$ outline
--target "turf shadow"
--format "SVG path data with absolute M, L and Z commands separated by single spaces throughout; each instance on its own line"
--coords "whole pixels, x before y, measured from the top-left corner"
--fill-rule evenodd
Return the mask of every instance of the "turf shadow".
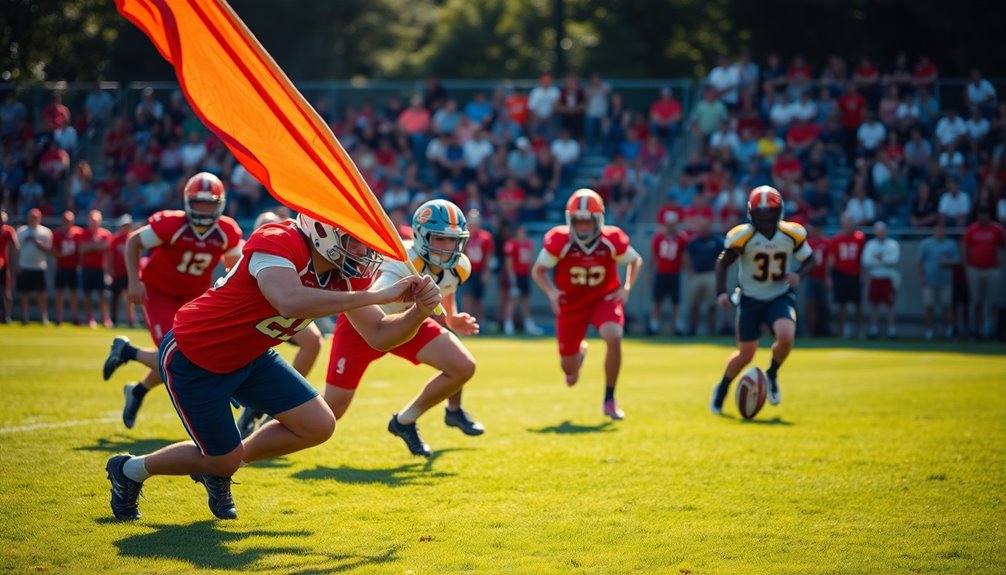
M 436 483 L 432 480 L 456 475 L 457 473 L 433 470 L 433 465 L 439 458 L 445 454 L 456 451 L 469 451 L 469 448 L 450 448 L 434 451 L 431 457 L 422 462 L 416 462 L 389 468 L 370 469 L 353 467 L 344 465 L 337 467 L 319 466 L 313 469 L 304 470 L 293 474 L 294 478 L 304 480 L 333 480 L 341 483 L 352 484 L 381 484 L 393 487 L 397 487 L 409 485 L 431 485 Z
M 575 434 L 598 433 L 606 433 L 613 432 L 617 430 L 612 421 L 608 421 L 595 425 L 583 425 L 575 424 L 568 420 L 553 426 L 548 426 L 540 428 L 529 428 L 526 430 L 533 433 L 546 434 Z
M 310 564 L 288 572 L 300 575 L 344 572 L 368 565 L 382 564 L 397 560 L 398 549 L 393 547 L 377 555 L 327 553 L 305 546 L 281 545 L 235 545 L 249 538 L 294 538 L 302 540 L 313 534 L 306 530 L 274 531 L 266 530 L 234 531 L 218 529 L 220 521 L 206 520 L 184 525 L 142 525 L 154 531 L 133 535 L 115 542 L 121 556 L 136 558 L 170 558 L 187 562 L 199 569 L 225 569 L 246 570 L 262 559 L 283 555 L 309 558 Z M 121 523 L 110 518 L 103 518 L 96 521 L 101 524 Z M 236 551 L 235 546 L 243 547 Z
M 152 452 L 171 444 L 181 441 L 181 439 L 170 440 L 161 438 L 148 438 L 142 439 L 130 437 L 122 434 L 116 434 L 109 438 L 99 438 L 95 444 L 76 447 L 74 450 L 79 451 L 90 451 L 110 453 L 126 453 L 143 454 Z
M 790 426 L 796 425 L 793 422 L 785 420 L 777 416 L 770 419 L 749 419 L 737 418 L 738 422 L 739 423 L 747 425 L 767 425 Z

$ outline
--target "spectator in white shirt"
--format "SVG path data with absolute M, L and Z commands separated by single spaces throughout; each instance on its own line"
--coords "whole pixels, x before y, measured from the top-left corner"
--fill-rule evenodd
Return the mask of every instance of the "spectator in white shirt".
M 979 69 L 973 69 L 970 74 L 971 78 L 970 82 L 966 85 L 964 93 L 965 101 L 972 110 L 978 109 L 983 115 L 990 116 L 994 113 L 997 94 L 993 85 L 987 80 L 982 77 Z
M 932 157 L 932 146 L 929 141 L 922 138 L 920 129 L 912 129 L 910 140 L 905 144 L 904 151 L 905 163 L 908 169 L 908 180 L 913 181 L 926 176 L 928 165 Z
M 750 54 L 747 49 L 742 49 L 739 60 L 735 67 L 737 69 L 739 82 L 739 89 L 753 93 L 757 93 L 758 89 L 758 83 L 760 74 L 758 65 L 751 61 Z
M 941 195 L 937 210 L 940 215 L 948 226 L 965 227 L 971 210 L 970 197 L 965 193 L 961 191 L 959 183 L 956 178 L 948 178 L 947 182 L 948 190 Z
M 937 122 L 935 133 L 938 143 L 943 146 L 955 143 L 963 136 L 967 134 L 967 128 L 963 119 L 958 116 L 956 109 L 948 109 L 945 113 L 946 115 Z
M 857 129 L 857 140 L 861 151 L 871 156 L 886 139 L 887 134 L 886 129 L 883 124 L 878 121 L 872 112 L 867 112 L 865 122 Z
M 556 140 L 551 143 L 550 150 L 552 155 L 556 161 L 560 183 L 566 184 L 572 181 L 576 168 L 576 164 L 580 156 L 580 146 L 578 141 L 571 138 L 568 130 L 563 129 Z
M 955 144 L 950 144 L 938 155 L 938 163 L 940 167 L 949 170 L 958 170 L 964 166 L 965 161 L 964 157 L 956 148 Z
M 978 108 L 973 108 L 970 118 L 965 122 L 969 141 L 972 153 L 977 157 L 980 150 L 985 144 L 986 140 L 991 128 L 989 120 L 982 116 L 981 112 Z
M 473 172 L 483 165 L 486 161 L 494 153 L 494 147 L 489 137 L 488 131 L 484 128 L 480 128 L 476 133 L 476 137 L 465 142 L 463 146 L 463 155 L 466 167 Z
M 724 122 L 717 131 L 710 136 L 709 144 L 711 148 L 728 148 L 732 151 L 740 145 L 740 141 L 736 133 L 733 129 L 730 122 Z
M 900 273 L 898 269 L 900 258 L 900 247 L 898 242 L 888 237 L 886 224 L 878 221 L 874 226 L 874 237 L 865 244 L 862 255 L 861 262 L 869 278 L 868 289 L 868 300 L 871 305 L 870 329 L 868 333 L 871 338 L 879 335 L 878 314 L 880 306 L 886 306 L 887 318 L 887 336 L 892 339 L 896 336 L 893 310 L 897 291 L 900 283 Z
M 874 201 L 866 195 L 865 185 L 862 181 L 860 176 L 856 175 L 854 183 L 852 197 L 849 198 L 845 208 L 844 214 L 852 220 L 854 226 L 860 226 L 872 224 L 876 219 L 876 207 Z
M 559 88 L 553 85 L 551 75 L 542 75 L 538 85 L 530 91 L 527 106 L 530 113 L 530 120 L 533 127 L 539 130 L 544 130 L 546 138 L 550 138 L 553 134 L 555 108 L 561 95 Z
M 180 147 L 180 153 L 182 164 L 184 170 L 193 172 L 198 171 L 199 166 L 206 156 L 206 147 L 200 137 L 199 132 L 191 132 L 188 137 L 188 141 Z
M 791 104 L 792 114 L 795 120 L 801 120 L 809 122 L 813 122 L 817 117 L 818 113 L 817 104 L 811 99 L 809 90 L 801 93 L 799 99 Z
M 708 83 L 712 88 L 716 90 L 718 98 L 726 105 L 732 108 L 736 106 L 738 102 L 738 89 L 740 82 L 740 77 L 739 70 L 730 64 L 729 56 L 725 55 L 721 55 L 719 59 L 719 65 L 711 70 L 708 76 Z
M 769 111 L 769 118 L 776 132 L 779 137 L 784 137 L 786 131 L 793 119 L 794 115 L 794 110 L 788 96 L 784 93 L 777 94 L 777 99 L 771 107 Z

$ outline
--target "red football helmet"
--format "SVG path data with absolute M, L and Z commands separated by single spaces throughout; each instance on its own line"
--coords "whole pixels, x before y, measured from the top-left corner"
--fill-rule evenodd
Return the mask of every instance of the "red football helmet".
M 591 189 L 582 188 L 575 191 L 567 202 L 565 214 L 567 224 L 570 229 L 571 236 L 582 246 L 587 246 L 591 244 L 600 236 L 604 221 L 605 210 L 603 201 L 600 195 Z M 587 235 L 582 236 L 575 231 L 573 223 L 578 220 L 593 220 L 595 229 Z
M 768 230 L 777 226 L 783 215 L 783 198 L 779 191 L 770 186 L 764 185 L 756 188 L 750 193 L 748 201 L 748 214 L 751 221 L 760 231 Z
M 221 180 L 216 176 L 207 172 L 200 172 L 191 177 L 186 183 L 184 190 L 184 209 L 191 224 L 199 226 L 212 226 L 223 212 L 225 207 L 226 197 L 224 186 Z M 211 212 L 196 212 L 192 206 L 192 202 L 212 202 L 216 204 L 216 208 Z

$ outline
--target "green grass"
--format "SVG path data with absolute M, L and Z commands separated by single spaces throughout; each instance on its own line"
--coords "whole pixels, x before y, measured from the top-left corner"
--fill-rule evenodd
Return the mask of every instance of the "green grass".
M 766 408 L 754 423 L 709 415 L 706 402 L 729 348 L 718 343 L 628 342 L 619 397 L 628 419 L 612 424 L 601 416 L 601 343 L 594 342 L 580 385 L 565 389 L 552 340 L 468 340 L 480 368 L 466 393 L 466 406 L 488 426 L 486 435 L 472 439 L 444 426 L 439 408 L 420 421 L 435 454 L 430 461 L 415 460 L 385 428 L 388 417 L 414 394 L 429 372 L 390 357 L 373 366 L 353 406 L 327 445 L 240 470 L 234 492 L 241 518 L 232 522 L 215 521 L 206 507 L 204 490 L 186 478 L 155 477 L 146 484 L 140 522 L 120 524 L 111 519 L 103 462 L 120 451 L 144 452 L 186 437 L 162 389 L 150 394 L 134 431 L 118 422 L 122 384 L 141 375 L 139 366 L 123 367 L 110 384 L 100 381 L 100 368 L 111 334 L 84 328 L 0 327 L 0 573 L 354 573 L 430 574 L 453 573 L 652 573 L 690 574 L 1006 573 L 1006 357 L 1004 347 L 895 345 L 884 348 L 798 348 L 782 372 L 784 404 Z M 321 360 L 310 379 L 321 387 L 325 365 Z M 143 332 L 134 331 L 134 340 L 149 341 Z

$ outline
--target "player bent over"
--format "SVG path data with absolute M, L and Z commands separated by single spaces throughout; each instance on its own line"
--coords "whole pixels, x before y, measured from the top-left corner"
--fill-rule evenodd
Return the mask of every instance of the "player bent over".
M 125 259 L 128 278 L 127 297 L 129 304 L 141 304 L 148 330 L 155 345 L 159 347 L 165 335 L 171 329 L 175 314 L 181 306 L 203 293 L 210 287 L 217 262 L 222 260 L 229 269 L 241 254 L 242 232 L 236 221 L 223 215 L 226 199 L 223 183 L 213 174 L 204 172 L 191 176 L 184 188 L 184 211 L 166 210 L 153 214 L 146 225 L 131 233 L 126 242 Z M 142 381 L 124 386 L 123 424 L 128 428 L 133 428 L 138 411 L 147 392 L 162 383 L 158 367 L 157 349 L 136 348 L 124 335 L 114 339 L 103 367 L 103 378 L 107 381 L 118 367 L 134 359 L 151 369 Z M 141 265 L 141 251 L 150 249 L 150 256 Z
M 569 386 L 576 384 L 586 351 L 586 345 L 583 341 L 589 325 L 593 325 L 606 344 L 604 415 L 616 420 L 624 419 L 624 412 L 617 407 L 614 395 L 621 364 L 621 345 L 624 329 L 624 304 L 642 269 L 643 259 L 630 244 L 629 236 L 616 226 L 604 226 L 605 209 L 602 198 L 592 190 L 579 188 L 568 200 L 565 213 L 567 225 L 554 227 L 545 235 L 543 247 L 532 270 L 532 278 L 548 297 L 556 317 L 556 334 L 559 345 L 560 365 Z M 617 264 L 627 265 L 624 286 L 618 274 Z M 554 282 L 549 277 L 550 269 L 553 273 Z
M 297 221 L 269 224 L 254 232 L 244 246 L 241 259 L 231 272 L 202 295 L 181 307 L 176 315 L 173 330 L 166 335 L 159 351 L 159 364 L 171 399 L 192 441 L 173 444 L 146 456 L 114 455 L 105 466 L 111 485 L 111 508 L 116 519 L 138 519 L 138 499 L 144 480 L 153 475 L 189 475 L 206 488 L 210 510 L 220 519 L 234 519 L 238 515 L 230 492 L 231 477 L 242 464 L 283 455 L 323 443 L 334 431 L 336 418 L 311 385 L 272 349 L 309 324 L 312 318 L 346 313 L 369 345 L 386 351 L 412 338 L 441 300 L 438 287 L 430 279 L 411 276 L 383 288 L 367 289 L 382 258 L 347 233 L 302 214 Z M 232 396 L 247 406 L 267 412 L 273 419 L 242 442 L 232 416 L 230 400 Z M 380 311 L 380 303 L 411 302 L 403 312 L 389 316 Z
M 432 452 L 417 430 L 416 420 L 433 406 L 446 399 L 445 423 L 469 435 L 481 435 L 484 431 L 483 425 L 473 419 L 461 406 L 462 388 L 475 373 L 475 360 L 454 334 L 444 329 L 435 320 L 427 318 L 415 336 L 389 352 L 417 365 L 426 364 L 439 370 L 410 403 L 392 417 L 388 425 L 388 431 L 402 439 L 412 454 L 429 457 Z M 408 256 L 420 274 L 432 278 L 440 288 L 448 328 L 461 335 L 473 335 L 479 332 L 477 319 L 466 313 L 457 313 L 455 294 L 460 285 L 470 277 L 470 262 L 462 252 L 469 237 L 465 216 L 455 204 L 445 200 L 430 200 L 417 209 L 412 219 L 413 242 L 406 242 Z M 374 349 L 366 342 L 350 319 L 344 315 L 336 321 L 326 383 L 325 398 L 338 420 L 345 413 L 368 366 L 388 352 Z M 374 285 L 379 288 L 391 285 L 412 273 L 403 262 L 384 261 Z M 398 302 L 381 306 L 386 313 L 398 313 L 406 306 Z
M 739 298 L 736 323 L 737 350 L 730 356 L 721 382 L 714 387 L 710 407 L 713 414 L 720 414 L 731 382 L 754 357 L 763 325 L 769 326 L 775 337 L 770 368 L 765 372 L 768 379 L 768 400 L 775 406 L 781 401 L 777 372 L 789 354 L 794 343 L 796 327 L 796 290 L 802 277 L 814 267 L 813 250 L 807 242 L 807 233 L 801 225 L 782 220 L 783 202 L 780 192 L 769 186 L 759 186 L 749 194 L 748 213 L 751 223 L 738 225 L 729 232 L 716 266 L 716 286 L 719 304 L 725 309 L 730 310 L 731 301 L 726 291 L 726 273 L 731 264 L 739 260 Z M 796 272 L 790 271 L 790 256 L 801 262 Z

